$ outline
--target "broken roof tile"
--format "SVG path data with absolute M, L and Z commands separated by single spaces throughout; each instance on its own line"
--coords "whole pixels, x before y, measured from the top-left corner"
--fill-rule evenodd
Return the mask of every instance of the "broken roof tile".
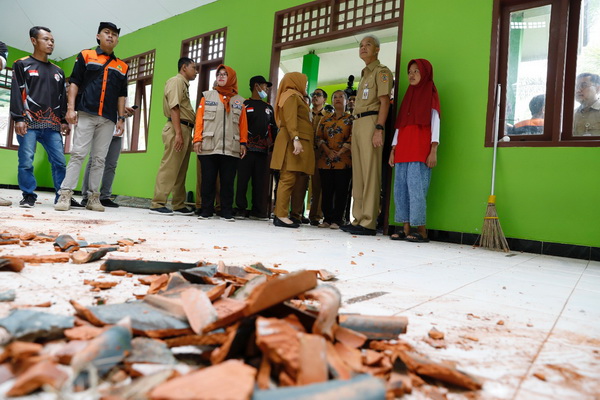
M 45 385 L 49 385 L 56 389 L 58 389 L 68 379 L 68 374 L 60 369 L 55 362 L 49 360 L 45 360 L 33 365 L 17 378 L 14 384 L 6 394 L 10 397 L 17 396 L 23 396 L 29 394 Z
M 151 391 L 149 397 L 152 400 L 227 400 L 231 399 L 250 400 L 253 392 L 256 373 L 256 369 L 238 360 L 230 360 L 217 364 L 168 381 L 160 385 Z
M 74 318 L 71 316 L 66 316 L 42 312 L 26 309 L 18 309 L 13 311 L 6 317 L 0 320 L 0 326 L 4 327 L 10 334 L 13 340 L 33 341 L 39 338 L 43 338 L 47 340 L 62 336 L 64 330 L 74 326 Z

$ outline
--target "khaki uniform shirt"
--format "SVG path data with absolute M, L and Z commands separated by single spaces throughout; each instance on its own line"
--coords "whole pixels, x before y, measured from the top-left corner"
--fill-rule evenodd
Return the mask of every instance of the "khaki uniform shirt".
M 195 113 L 190 101 L 189 92 L 189 82 L 179 73 L 174 77 L 169 79 L 165 84 L 163 102 L 163 111 L 166 118 L 171 118 L 170 110 L 176 106 L 179 106 L 180 114 L 180 120 L 188 122 L 193 124 L 195 121 Z
M 378 111 L 380 106 L 379 96 L 390 95 L 393 87 L 393 75 L 389 68 L 381 64 L 379 60 L 375 60 L 369 64 L 362 70 L 360 82 L 358 86 L 354 111 L 354 115 L 369 111 Z
M 573 136 L 600 136 L 600 100 L 598 100 L 589 107 L 584 109 L 581 105 L 574 113 Z

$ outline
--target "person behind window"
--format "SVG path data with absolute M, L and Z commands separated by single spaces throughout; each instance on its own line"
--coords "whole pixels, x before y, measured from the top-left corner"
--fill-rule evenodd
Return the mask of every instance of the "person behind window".
M 217 176 L 220 180 L 220 219 L 230 222 L 235 221 L 233 213 L 234 183 L 239 159 L 245 157 L 248 134 L 248 129 L 246 111 L 244 104 L 245 99 L 238 94 L 237 77 L 235 71 L 230 66 L 220 65 L 217 69 L 217 80 L 215 90 L 204 91 L 196 116 L 196 125 L 194 139 L 194 150 L 198 155 L 201 165 L 202 180 L 201 185 L 202 210 L 199 219 L 207 219 L 213 217 Z
M 439 142 L 440 107 L 439 96 L 433 80 L 433 68 L 429 61 L 422 59 L 414 59 L 409 62 L 408 67 L 409 86 L 402 101 L 396 123 L 396 130 L 389 158 L 389 165 L 395 168 L 394 196 L 395 208 L 395 221 L 403 225 L 403 231 L 390 237 L 393 240 L 406 240 L 412 242 L 429 242 L 425 225 L 426 219 L 426 198 L 430 182 L 431 170 L 437 163 L 437 150 Z M 410 226 L 416 226 L 418 231 L 411 233 Z
M 593 136 L 600 135 L 600 75 L 591 73 L 583 73 L 577 76 L 576 84 L 575 99 L 581 105 L 574 111 L 573 136 Z
M 321 177 L 322 187 L 322 207 L 324 215 L 323 223 L 317 226 L 321 228 L 339 229 L 343 222 L 343 217 L 348 196 L 348 189 L 352 173 L 352 162 L 350 152 L 351 145 L 352 115 L 346 111 L 346 92 L 337 89 L 332 96 L 332 100 L 335 111 L 332 115 L 323 117 L 317 131 L 317 140 L 321 151 L 317 161 L 317 167 Z
M 57 193 L 65 176 L 66 166 L 62 134 L 68 134 L 70 129 L 65 118 L 67 111 L 65 75 L 62 69 L 50 62 L 48 57 L 54 52 L 54 39 L 50 29 L 39 26 L 31 27 L 29 34 L 34 50 L 33 54 L 16 61 L 13 65 L 10 108 L 11 116 L 15 123 L 15 131 L 19 143 L 18 156 L 18 182 L 24 198 L 19 202 L 20 207 L 29 208 L 34 207 L 37 196 L 34 192 L 37 186 L 33 165 L 37 142 L 41 143 L 47 153 L 51 168 L 54 186 Z M 77 202 L 72 202 L 69 206 L 80 206 Z M 58 198 L 58 193 L 55 198 L 55 203 Z
M 542 134 L 544 129 L 544 117 L 545 95 L 541 94 L 533 97 L 530 101 L 529 106 L 532 116 L 532 118 L 516 123 L 513 128 L 511 134 L 515 135 L 530 134 Z
M 8 56 L 8 49 L 4 42 L 0 41 L 0 71 L 4 69 L 6 67 Z M 0 197 L 0 206 L 9 206 L 13 203 L 10 201 Z
M 309 117 L 310 111 L 308 106 L 304 99 L 308 79 L 306 75 L 298 72 L 286 73 L 279 85 L 276 101 L 275 114 L 276 123 L 280 129 L 275 141 L 273 154 L 271 162 L 271 168 L 280 171 L 280 178 L 277 190 L 273 224 L 278 227 L 299 228 L 299 221 L 292 221 L 288 216 L 290 200 L 296 187 L 302 185 L 301 189 L 306 190 L 304 175 L 309 175 L 315 173 L 314 140 L 314 131 Z

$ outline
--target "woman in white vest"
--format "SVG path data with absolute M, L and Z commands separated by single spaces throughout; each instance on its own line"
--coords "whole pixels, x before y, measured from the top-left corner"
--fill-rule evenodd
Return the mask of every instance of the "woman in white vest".
M 224 65 L 220 65 L 217 70 L 216 90 L 204 91 L 196 116 L 195 132 L 193 141 L 194 150 L 198 155 L 201 165 L 201 174 L 202 178 L 201 187 L 202 208 L 199 219 L 207 219 L 213 217 L 217 175 L 220 177 L 220 189 L 221 219 L 227 221 L 233 222 L 234 181 L 237 169 L 238 160 L 245 156 L 248 131 L 245 107 L 243 103 L 245 99 L 238 95 L 237 77 L 233 69 Z

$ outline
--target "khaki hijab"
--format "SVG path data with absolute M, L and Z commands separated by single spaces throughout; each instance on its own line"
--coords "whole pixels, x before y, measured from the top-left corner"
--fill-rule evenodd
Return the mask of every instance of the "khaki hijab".
M 284 75 L 284 76 L 279 85 L 277 95 L 275 111 L 275 117 L 277 125 L 280 126 L 281 122 L 282 109 L 284 104 L 291 96 L 296 95 L 300 97 L 304 104 L 304 97 L 306 94 L 307 76 L 298 72 L 292 72 Z M 307 113 L 309 110 L 307 104 Z

